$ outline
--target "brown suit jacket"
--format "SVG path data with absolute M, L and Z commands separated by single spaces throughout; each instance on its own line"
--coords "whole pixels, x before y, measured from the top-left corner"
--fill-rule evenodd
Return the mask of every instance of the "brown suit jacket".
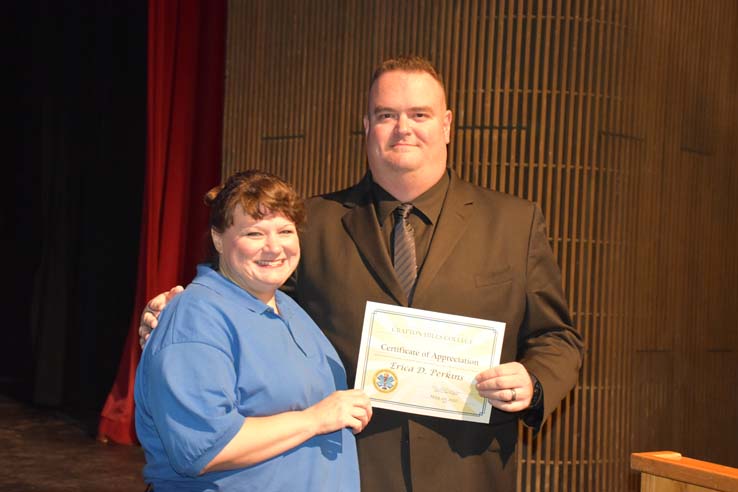
M 582 339 L 572 327 L 561 285 L 560 273 L 548 243 L 544 220 L 537 206 L 524 200 L 481 188 L 462 181 L 452 173 L 448 191 L 424 265 L 418 276 L 412 307 L 504 322 L 506 326 L 501 362 L 518 360 L 537 376 L 544 390 L 544 417 L 551 413 L 576 383 L 582 357 Z M 302 259 L 291 284 L 286 286 L 334 344 L 347 369 L 349 387 L 353 385 L 366 301 L 409 305 L 397 280 L 377 222 L 368 176 L 352 188 L 308 200 L 308 223 L 301 235 Z M 390 492 L 399 490 L 432 491 L 514 490 L 517 420 L 521 415 L 494 410 L 489 425 L 432 418 L 376 409 L 371 423 L 358 437 L 362 491 Z

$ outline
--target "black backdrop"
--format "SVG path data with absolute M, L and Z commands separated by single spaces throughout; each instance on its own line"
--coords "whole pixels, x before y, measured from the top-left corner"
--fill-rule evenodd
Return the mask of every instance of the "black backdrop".
M 131 315 L 135 283 L 145 159 L 146 119 L 146 57 L 147 1 L 141 0 L 122 2 L 107 0 L 38 1 L 10 2 L 6 9 L 6 109 L 6 176 L 2 210 L 2 249 L 10 274 L 3 292 L 5 318 L 0 346 L 0 391 L 6 395 L 59 409 L 85 422 L 94 433 L 98 413 L 115 375 Z

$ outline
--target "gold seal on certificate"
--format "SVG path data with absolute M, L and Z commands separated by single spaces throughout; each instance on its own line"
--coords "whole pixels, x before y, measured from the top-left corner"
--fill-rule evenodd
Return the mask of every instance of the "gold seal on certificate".
M 486 398 L 479 396 L 473 380 L 480 371 L 499 364 L 505 324 L 498 322 L 371 302 L 367 301 L 355 385 L 368 394 L 374 407 L 451 419 L 488 423 L 492 408 Z
M 388 393 L 394 391 L 397 387 L 398 383 L 398 379 L 395 373 L 388 369 L 384 368 L 376 372 L 374 378 L 373 382 L 376 389 L 382 393 Z

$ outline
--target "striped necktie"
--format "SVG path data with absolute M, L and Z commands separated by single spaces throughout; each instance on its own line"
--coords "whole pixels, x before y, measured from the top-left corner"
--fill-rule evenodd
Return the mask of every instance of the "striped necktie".
M 416 252 L 415 248 L 414 231 L 411 225 L 407 219 L 413 207 L 411 203 L 403 203 L 394 210 L 395 222 L 393 233 L 394 261 L 394 266 L 397 277 L 401 285 L 409 300 L 410 300 L 417 275 Z

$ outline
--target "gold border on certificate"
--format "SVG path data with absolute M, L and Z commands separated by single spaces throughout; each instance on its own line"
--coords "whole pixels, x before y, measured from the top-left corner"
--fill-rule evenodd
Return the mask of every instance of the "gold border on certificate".
M 474 377 L 480 372 L 499 363 L 505 327 L 504 323 L 372 302 L 367 302 L 365 313 L 355 386 L 364 390 L 371 399 L 374 407 L 443 418 L 488 423 L 492 407 L 487 399 L 480 396 L 474 385 Z

